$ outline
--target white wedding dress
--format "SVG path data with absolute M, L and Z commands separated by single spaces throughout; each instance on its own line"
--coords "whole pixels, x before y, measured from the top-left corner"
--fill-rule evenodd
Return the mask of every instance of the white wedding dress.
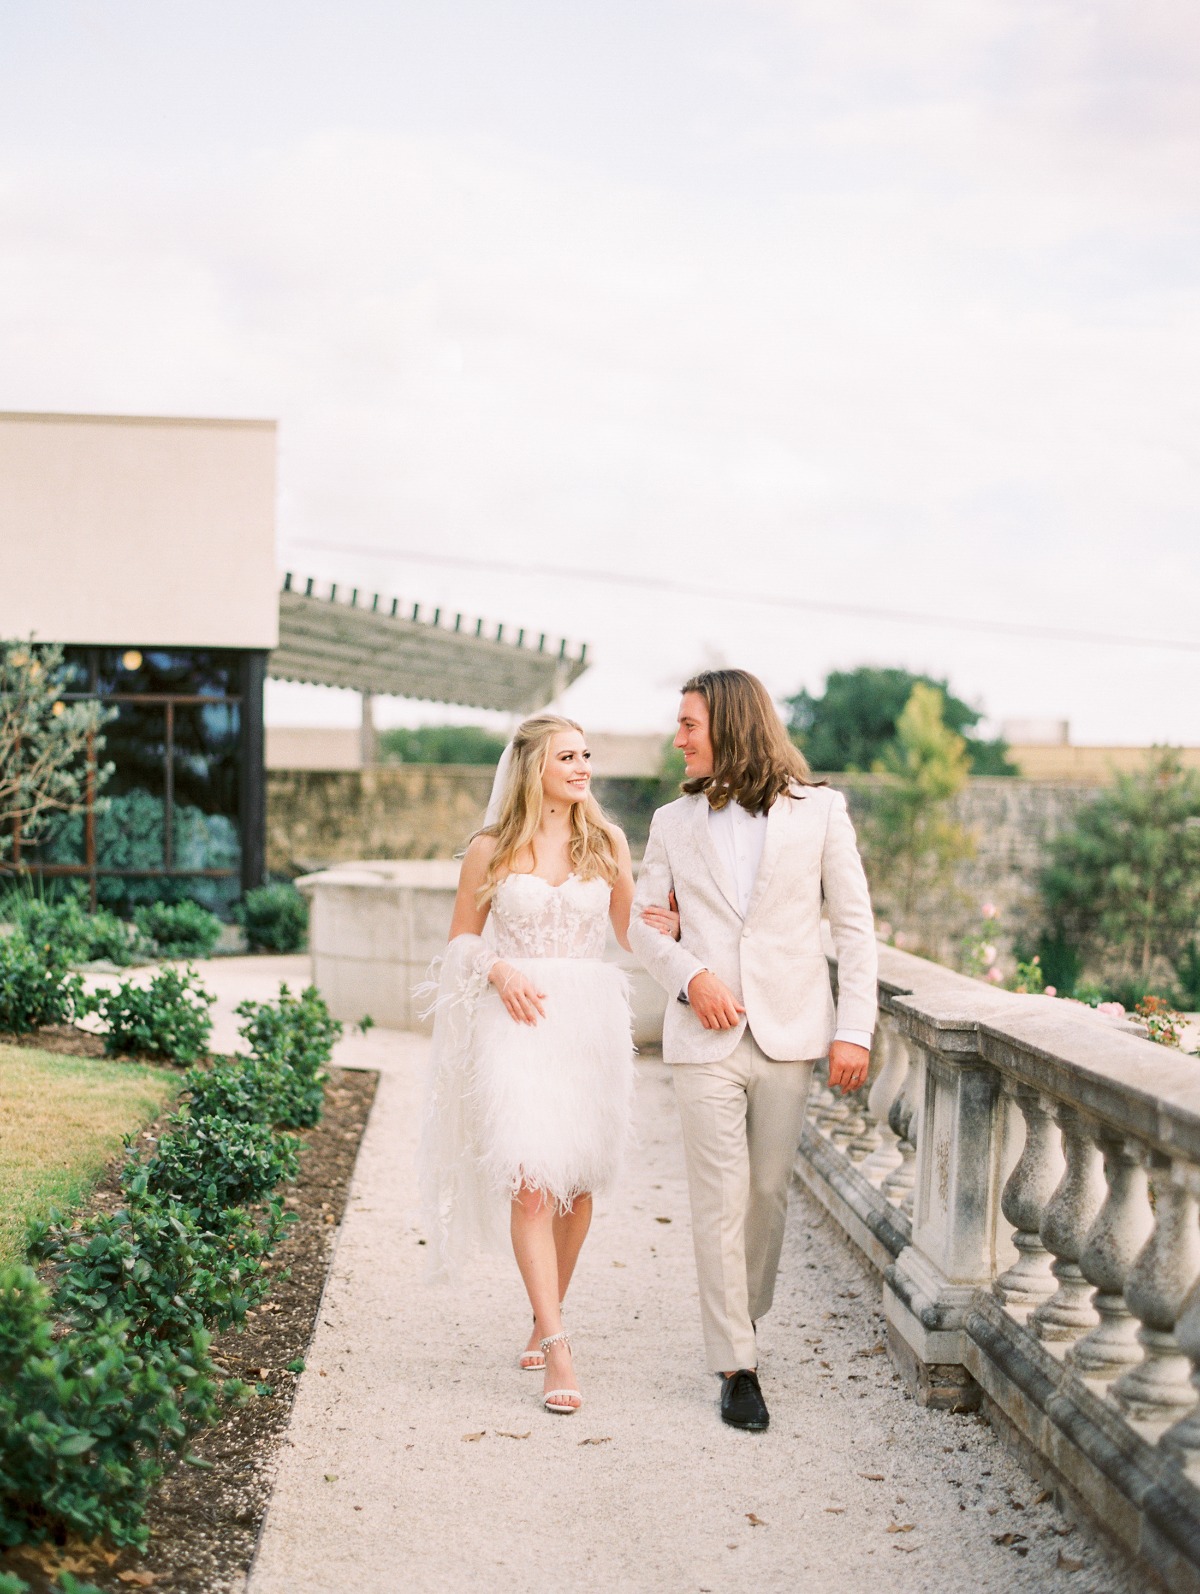
M 496 889 L 491 902 L 492 947 L 476 936 L 459 936 L 447 948 L 437 986 L 431 1080 L 422 1150 L 422 1190 L 426 1229 L 436 1272 L 445 1272 L 475 1247 L 503 1237 L 510 1197 L 522 1184 L 543 1191 L 564 1210 L 582 1193 L 603 1191 L 614 1181 L 629 1134 L 633 1063 L 627 977 L 604 957 L 611 890 L 603 879 L 572 876 L 556 887 L 533 874 L 508 875 Z M 544 995 L 545 1017 L 532 1026 L 513 1020 L 486 974 L 497 957 L 523 971 Z

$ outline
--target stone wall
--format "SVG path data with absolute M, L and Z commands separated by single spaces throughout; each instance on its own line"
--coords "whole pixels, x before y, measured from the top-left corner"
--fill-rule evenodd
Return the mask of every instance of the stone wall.
M 441 765 L 399 765 L 352 771 L 268 771 L 268 864 L 273 872 L 297 874 L 336 863 L 364 859 L 451 858 L 482 821 L 492 781 L 491 768 Z M 1036 909 L 1036 877 L 1048 842 L 1098 790 L 1095 784 L 982 777 L 971 780 L 958 801 L 959 818 L 975 838 L 975 856 L 959 868 L 959 914 L 964 923 L 972 919 L 980 903 L 990 899 L 999 907 L 1005 940 L 1020 932 Z M 653 810 L 678 790 L 669 782 L 633 778 L 596 780 L 596 796 L 628 833 L 635 856 L 643 850 Z M 863 821 L 879 782 L 871 775 L 838 775 L 831 782 L 845 792 L 855 821 Z M 951 940 L 960 926 L 950 925 Z

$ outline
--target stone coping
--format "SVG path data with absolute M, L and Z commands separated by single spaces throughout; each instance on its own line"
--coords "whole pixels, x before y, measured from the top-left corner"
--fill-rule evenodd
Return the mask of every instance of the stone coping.
M 300 877 L 294 883 L 300 891 L 308 893 L 322 887 L 348 887 L 371 890 L 419 889 L 456 890 L 460 866 L 455 859 L 423 859 L 419 860 L 367 860 L 343 863 Z
M 890 947 L 880 947 L 880 996 L 914 1038 L 937 1049 L 961 1055 L 971 1052 L 1021 1082 L 1102 1121 L 1163 1154 L 1200 1164 L 1200 1059 L 1150 1041 L 1129 1020 L 1110 1018 L 1075 1003 L 990 989 L 974 979 Z

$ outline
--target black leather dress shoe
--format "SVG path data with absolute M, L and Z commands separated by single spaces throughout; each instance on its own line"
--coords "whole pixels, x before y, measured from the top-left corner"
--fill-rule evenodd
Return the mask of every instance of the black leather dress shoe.
M 765 1431 L 769 1425 L 769 1416 L 756 1372 L 746 1369 L 740 1369 L 723 1378 L 720 1405 L 722 1420 L 731 1426 L 750 1431 Z

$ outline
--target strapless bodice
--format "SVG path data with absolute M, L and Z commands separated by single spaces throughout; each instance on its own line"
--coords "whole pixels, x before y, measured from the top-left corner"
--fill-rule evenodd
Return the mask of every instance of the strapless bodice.
M 535 874 L 510 874 L 499 885 L 492 896 L 491 911 L 497 953 L 502 957 L 602 958 L 605 950 L 611 889 L 601 876 L 583 880 L 573 874 L 556 887 Z

